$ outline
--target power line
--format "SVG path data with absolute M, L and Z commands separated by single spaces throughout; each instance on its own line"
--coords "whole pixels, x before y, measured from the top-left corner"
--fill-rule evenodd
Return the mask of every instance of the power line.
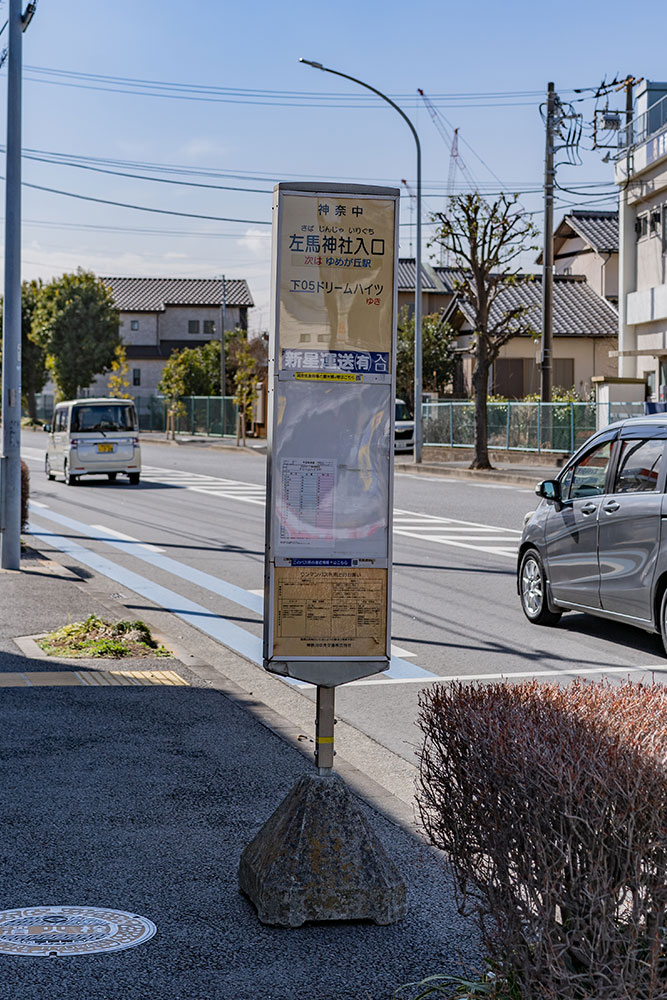
M 253 88 L 237 88 L 89 73 L 38 66 L 26 66 L 26 78 L 36 82 L 115 92 L 136 94 L 143 93 L 148 96 L 221 102 L 267 104 L 287 106 L 326 106 L 370 108 L 378 106 L 376 99 L 367 95 L 357 95 L 341 92 L 323 92 L 268 90 Z M 532 105 L 533 101 L 528 99 L 540 96 L 540 91 L 518 91 L 452 92 L 433 95 L 435 100 L 453 106 L 487 107 Z M 418 101 L 413 93 L 389 95 L 396 100 L 418 107 Z M 451 102 L 464 102 L 460 104 L 451 105 Z
M 271 221 L 259 220 L 239 219 L 162 209 L 121 202 L 107 199 L 103 199 L 53 188 L 23 181 L 23 186 L 42 191 L 76 199 L 152 213 L 161 214 L 212 221 L 217 221 L 255 225 L 272 225 Z M 0 176 L 0 180 L 4 180 L 4 177 Z

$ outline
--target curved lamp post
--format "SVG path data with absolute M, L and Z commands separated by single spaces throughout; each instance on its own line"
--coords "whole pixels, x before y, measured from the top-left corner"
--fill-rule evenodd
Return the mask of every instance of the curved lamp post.
M 394 108 L 407 124 L 415 140 L 417 153 L 417 209 L 415 308 L 414 376 L 415 441 L 414 446 L 414 462 L 418 464 L 422 461 L 423 428 L 422 419 L 422 286 L 421 263 L 421 148 L 418 135 L 411 121 L 401 108 L 386 95 L 374 87 L 355 77 L 325 66 L 318 62 L 300 58 L 300 62 L 325 72 L 333 74 L 351 81 L 373 92 Z

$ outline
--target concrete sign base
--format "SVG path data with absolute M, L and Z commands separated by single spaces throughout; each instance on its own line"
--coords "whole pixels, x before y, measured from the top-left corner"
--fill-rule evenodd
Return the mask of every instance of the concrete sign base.
M 242 854 L 239 871 L 239 888 L 255 904 L 261 923 L 297 928 L 308 921 L 368 919 L 382 925 L 398 922 L 406 913 L 406 887 L 393 862 L 377 838 L 344 782 L 334 774 L 325 776 L 309 775 L 300 779 Z

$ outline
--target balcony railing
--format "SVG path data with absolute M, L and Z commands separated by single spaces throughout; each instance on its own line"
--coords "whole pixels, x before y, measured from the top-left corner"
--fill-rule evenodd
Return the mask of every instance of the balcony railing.
M 667 126 L 667 94 L 646 110 L 637 116 L 627 125 L 621 128 L 618 135 L 618 144 L 619 152 L 641 143 Z

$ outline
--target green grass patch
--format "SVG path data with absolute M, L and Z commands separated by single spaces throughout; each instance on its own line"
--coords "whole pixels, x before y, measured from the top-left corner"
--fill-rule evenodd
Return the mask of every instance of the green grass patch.
M 124 620 L 113 623 L 91 614 L 85 621 L 70 623 L 44 637 L 37 643 L 48 656 L 84 657 L 106 657 L 116 659 L 127 657 L 156 656 L 170 657 L 172 653 L 154 639 L 149 628 L 144 622 Z

